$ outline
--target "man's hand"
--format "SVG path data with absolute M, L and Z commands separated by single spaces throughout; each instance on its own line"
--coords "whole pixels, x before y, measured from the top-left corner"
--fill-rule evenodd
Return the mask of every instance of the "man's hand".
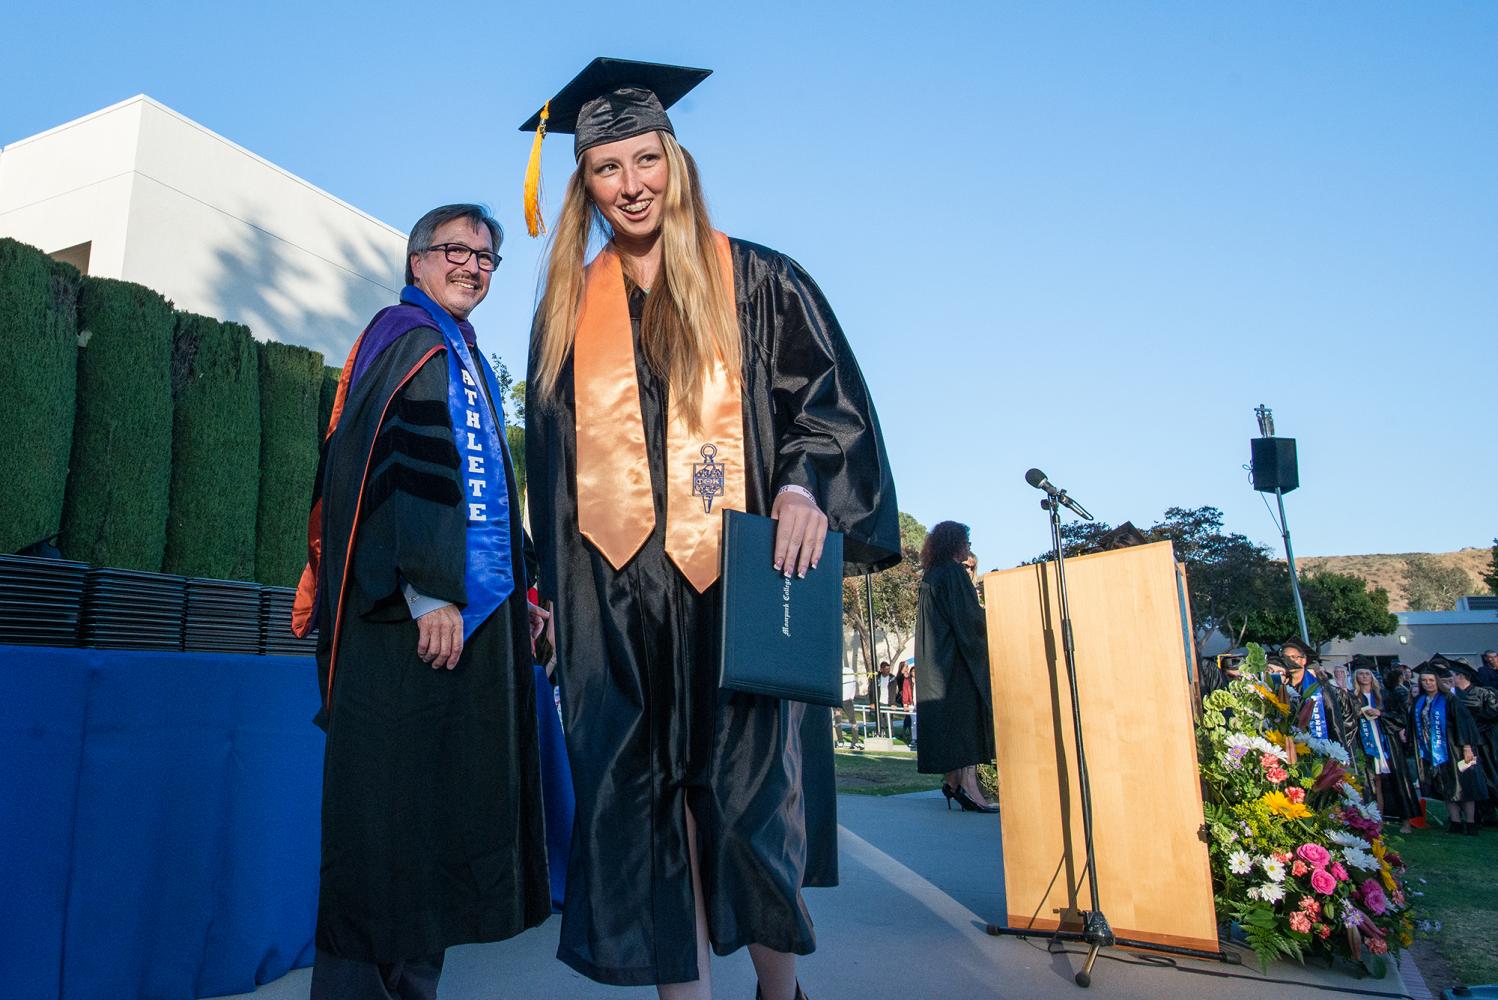
M 530 638 L 533 644 L 546 628 L 551 616 L 550 612 L 528 601 L 529 627 Z
M 828 518 L 813 501 L 798 493 L 788 490 L 775 497 L 770 516 L 778 522 L 775 538 L 774 555 L 774 568 L 789 577 L 793 574 L 803 578 L 809 568 L 815 568 L 820 560 L 828 527 Z
M 445 668 L 451 670 L 457 665 L 464 645 L 462 614 L 455 605 L 449 604 L 427 613 L 416 619 L 419 632 L 417 655 L 434 669 Z

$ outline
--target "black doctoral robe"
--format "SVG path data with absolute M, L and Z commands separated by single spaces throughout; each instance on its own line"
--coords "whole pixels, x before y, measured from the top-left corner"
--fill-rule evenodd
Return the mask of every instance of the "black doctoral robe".
M 576 489 L 576 432 L 571 358 L 563 368 L 556 394 L 528 399 L 527 454 L 532 532 L 541 564 L 540 593 L 553 601 L 565 726 L 577 803 L 558 958 L 590 978 L 619 986 L 685 982 L 698 978 L 685 808 L 696 817 L 710 942 L 719 955 L 753 942 L 784 952 L 808 954 L 816 944 L 800 888 L 837 882 L 835 790 L 829 710 L 718 689 L 719 586 L 699 595 L 664 553 L 666 474 L 664 458 L 667 387 L 639 353 L 641 292 L 630 295 L 640 396 L 655 507 L 656 528 L 641 550 L 618 571 L 579 534 Z M 830 308 L 811 278 L 789 257 L 734 239 L 730 243 L 743 350 L 746 500 L 750 513 L 769 514 L 775 491 L 790 483 L 808 489 L 844 539 L 845 571 L 852 575 L 898 563 L 899 539 L 895 494 L 878 422 L 860 371 Z M 535 372 L 537 339 L 533 334 L 530 366 Z
M 434 669 L 417 657 L 418 630 L 400 590 L 403 581 L 428 596 L 464 605 L 466 508 L 447 402 L 448 366 L 439 332 L 420 326 L 396 338 L 353 386 L 320 468 L 324 546 L 319 585 L 319 682 L 326 704 L 318 720 L 327 730 L 323 791 L 321 876 L 316 945 L 330 954 L 363 961 L 390 962 L 432 955 L 454 944 L 502 939 L 543 921 L 550 913 L 519 509 L 508 467 L 515 592 L 469 637 L 455 669 Z
M 983 610 L 965 569 L 956 561 L 946 560 L 925 571 L 920 588 L 915 653 L 919 674 L 917 763 L 920 773 L 944 773 L 995 759 L 995 749 L 986 628 Z

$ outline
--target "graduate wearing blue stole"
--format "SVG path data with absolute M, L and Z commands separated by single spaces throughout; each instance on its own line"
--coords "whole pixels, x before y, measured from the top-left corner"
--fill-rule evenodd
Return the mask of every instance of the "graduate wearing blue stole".
M 1478 740 L 1477 727 L 1462 700 L 1451 694 L 1444 681 L 1451 673 L 1441 665 L 1428 662 L 1417 667 L 1420 689 L 1411 710 L 1412 737 L 1422 795 L 1446 801 L 1450 823 L 1448 832 L 1476 835 L 1479 828 L 1475 820 L 1475 804 L 1489 797 L 1487 785 L 1474 751 Z

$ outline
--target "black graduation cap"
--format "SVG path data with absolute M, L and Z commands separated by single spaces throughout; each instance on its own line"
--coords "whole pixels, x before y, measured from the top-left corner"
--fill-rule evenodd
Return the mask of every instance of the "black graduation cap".
M 1445 658 L 1438 655 L 1418 665 L 1415 669 L 1415 674 L 1430 674 L 1442 678 L 1450 676 L 1450 671 L 1443 665 Z
M 1308 662 L 1319 662 L 1319 657 L 1317 652 L 1306 643 L 1298 638 L 1292 638 L 1285 641 L 1281 644 L 1281 651 L 1289 649 L 1296 649 L 1302 652 L 1305 656 Z
M 519 127 L 521 131 L 536 132 L 525 180 L 525 211 L 529 234 L 535 236 L 542 232 L 539 210 L 540 151 L 542 139 L 549 132 L 574 135 L 574 155 L 579 158 L 586 149 L 653 131 L 675 132 L 665 111 L 710 75 L 712 70 L 604 57 L 595 58 L 554 97 Z

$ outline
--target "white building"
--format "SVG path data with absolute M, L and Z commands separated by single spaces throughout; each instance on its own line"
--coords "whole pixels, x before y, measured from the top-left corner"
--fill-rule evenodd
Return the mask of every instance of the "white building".
M 248 325 L 257 337 L 304 345 L 323 352 L 328 362 L 337 366 L 368 317 L 395 300 L 403 283 L 406 235 L 181 115 L 142 95 L 0 148 L 0 232 L 77 265 L 84 273 L 136 282 L 160 292 L 181 309 Z
M 1378 658 L 1383 662 L 1402 662 L 1412 667 L 1439 653 L 1452 658 L 1461 657 L 1474 667 L 1481 667 L 1481 653 L 1488 649 L 1498 649 L 1498 610 L 1467 610 L 1464 605 L 1460 610 L 1433 612 L 1396 612 L 1398 625 L 1393 633 L 1383 636 L 1360 636 L 1350 641 L 1333 641 L 1322 648 L 1322 658 L 1332 663 L 1343 662 L 1356 653 Z

